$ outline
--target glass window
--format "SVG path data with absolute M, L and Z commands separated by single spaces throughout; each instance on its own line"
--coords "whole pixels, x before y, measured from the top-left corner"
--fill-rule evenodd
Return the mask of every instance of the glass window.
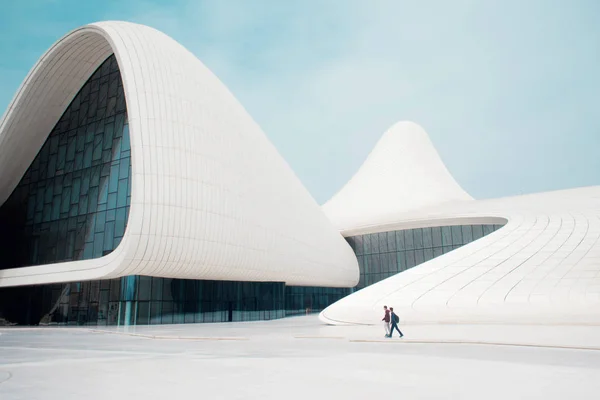
M 57 162 L 56 168 L 57 172 L 61 172 L 65 169 L 66 155 L 67 147 L 68 146 L 64 145 L 59 147 L 58 151 Z
M 101 160 L 102 156 L 103 145 L 103 141 L 102 134 L 99 134 L 95 136 L 93 149 L 92 158 L 93 161 L 97 160 Z
M 398 272 L 397 265 L 398 261 L 397 260 L 397 254 L 396 252 L 392 252 L 387 254 L 387 259 L 386 261 L 387 265 L 385 271 L 391 275 L 392 275 Z
M 463 243 L 462 234 L 462 230 L 461 226 L 453 226 L 451 227 L 452 235 L 452 244 L 455 245 L 462 245 Z
M 414 248 L 417 249 L 421 249 L 424 247 L 423 242 L 423 233 L 422 229 L 415 229 L 413 230 L 414 244 Z
M 365 265 L 364 263 L 365 270 L 365 274 L 369 275 L 370 274 L 375 273 L 375 267 L 373 257 L 373 255 L 371 254 L 365 256 Z
M 434 258 L 434 253 L 432 248 L 428 248 L 424 249 L 424 260 L 425 262 L 430 260 Z
M 71 197 L 71 187 L 64 187 L 62 192 L 61 199 L 61 205 L 60 212 L 63 213 L 69 213 Z
M 147 300 L 142 302 L 138 302 L 137 305 L 137 315 L 136 324 L 139 325 L 145 325 L 149 324 L 150 310 L 150 304 Z
M 83 153 L 83 168 L 90 168 L 92 165 L 93 150 L 93 146 L 91 146 L 86 144 L 86 146 Z
M 379 236 L 376 232 L 375 234 L 369 234 L 370 242 L 371 246 L 370 247 L 370 254 L 377 253 L 379 252 Z
M 123 207 L 127 206 L 127 195 L 128 179 L 121 179 L 118 184 L 117 201 L 117 207 Z M 96 191 L 97 193 L 97 189 L 96 187 Z
M 53 200 L 52 207 L 52 215 L 51 220 L 55 220 L 59 219 L 60 215 L 60 211 L 61 201 L 62 196 L 60 195 L 56 195 Z
M 121 237 L 124 235 L 126 222 L 126 209 L 124 208 L 120 208 L 116 210 L 116 214 L 115 235 L 117 237 Z
M 105 66 L 117 61 L 111 55 L 85 84 L 61 117 L 13 193 L 0 208 L 0 231 L 6 226 L 3 222 L 9 209 L 23 209 L 21 224 L 24 232 L 32 232 L 22 239 L 29 242 L 25 247 L 37 249 L 32 254 L 24 253 L 18 264 L 22 266 L 103 256 L 111 252 L 118 243 L 124 231 L 127 218 L 130 162 L 130 158 L 120 158 L 120 151 L 113 151 L 113 137 L 118 135 L 129 142 L 129 133 L 124 123 L 127 119 L 125 108 L 114 116 L 106 118 L 96 112 L 102 107 L 102 96 L 107 97 L 108 81 L 103 85 L 98 71 Z M 123 96 L 123 87 L 118 85 L 119 79 L 113 78 L 110 95 Z M 80 215 L 83 219 L 84 224 L 76 226 L 76 220 L 68 218 Z M 90 311 L 85 318 L 97 319 L 96 311 Z M 120 206 L 124 209 L 117 215 L 116 206 Z M 0 270 L 4 268 L 4 261 L 0 260 Z M 113 72 L 115 77 L 119 76 L 118 69 Z M 0 246 L 0 252 L 7 251 Z M 108 193 L 115 194 L 110 199 Z M 114 164 L 111 172 L 110 164 Z
M 103 252 L 107 252 L 111 251 L 117 247 L 114 244 L 115 222 L 106 222 L 104 226 L 104 243 Z
M 396 251 L 397 247 L 396 246 L 396 235 L 394 231 L 391 231 L 386 233 L 388 246 L 388 251 L 392 252 Z
M 126 104 L 125 98 L 123 95 L 119 95 L 117 98 L 116 109 L 117 112 L 121 112 L 125 110 Z
M 152 281 L 151 277 L 145 276 L 138 276 L 138 286 L 137 301 L 146 301 L 151 299 L 151 293 Z
M 118 84 L 118 73 L 113 73 L 110 77 L 109 81 L 108 98 L 117 96 Z
M 378 274 L 382 272 L 382 264 L 380 258 L 380 254 L 377 253 L 370 256 L 372 261 L 371 268 L 370 272 L 373 273 Z
M 122 288 L 121 300 L 126 301 L 134 301 L 136 298 L 137 276 L 127 276 L 122 278 L 121 279 L 121 290 Z
M 405 248 L 405 249 L 410 250 L 414 249 L 414 241 L 413 230 L 404 230 Z
M 364 249 L 364 235 L 358 235 L 360 236 L 355 236 L 354 238 L 356 245 L 356 254 L 359 255 L 365 254 Z
M 386 252 L 388 251 L 387 234 L 388 233 L 384 232 L 378 234 L 379 248 L 379 252 L 382 253 Z
M 116 104 L 117 100 L 116 97 L 109 97 L 106 109 L 106 115 L 110 116 L 114 116 L 116 111 Z
M 392 272 L 398 273 L 406 269 L 406 262 L 404 252 L 397 252 L 396 255 L 396 269 Z
M 433 247 L 433 243 L 432 230 L 431 228 L 424 228 L 422 229 L 423 235 L 423 248 L 429 248 Z
M 95 232 L 103 232 L 104 230 L 105 225 L 106 221 L 106 213 L 104 210 L 103 212 L 99 212 L 95 214 L 95 219 L 96 217 L 95 224 Z
M 472 228 L 473 236 L 473 240 L 476 240 L 484 236 L 483 231 L 483 226 L 481 225 L 473 225 Z
M 100 191 L 98 199 L 98 204 L 103 204 L 107 203 L 108 199 L 108 177 L 101 177 L 99 185 Z
M 162 311 L 162 303 L 159 301 L 154 301 L 150 303 L 150 319 L 149 323 L 152 324 L 161 324 L 162 322 L 162 317 L 161 319 Z
M 416 264 L 415 254 L 414 250 L 410 250 L 405 252 L 406 265 L 406 269 L 408 269 L 414 267 Z
M 452 232 L 451 227 L 447 226 L 445 226 L 441 228 L 442 236 L 442 245 L 445 246 L 451 246 L 452 244 Z
M 93 247 L 93 258 L 98 258 L 103 256 L 103 243 L 104 235 L 102 234 L 96 234 L 92 237 L 94 238 Z
M 483 232 L 484 236 L 489 234 L 493 232 L 494 230 L 494 226 L 492 225 L 483 225 Z
M 396 244 L 397 244 L 396 248 L 398 251 L 402 251 L 406 249 L 405 244 L 404 235 L 403 231 L 396 231 Z
M 415 265 L 417 265 L 422 264 L 425 260 L 424 254 L 424 250 L 422 249 L 417 249 L 414 251 L 415 257 Z
M 49 185 L 51 186 L 47 186 L 45 191 L 44 204 L 50 204 L 52 201 L 54 195 L 53 186 L 54 185 Z
M 461 227 L 462 229 L 462 236 L 463 244 L 467 244 L 473 241 L 473 236 L 472 229 L 470 225 L 465 225 Z
M 129 174 L 129 170 L 130 160 L 129 158 L 123 158 L 120 160 L 119 169 L 119 177 L 120 181 L 121 179 L 128 178 Z
M 174 303 L 169 301 L 165 302 L 162 302 L 162 309 L 161 322 L 164 324 L 172 324 L 174 321 Z
M 162 287 L 164 279 L 163 278 L 151 277 L 152 281 L 151 296 L 152 300 L 161 301 L 162 299 L 163 290 Z
M 371 254 L 372 252 L 371 235 L 369 234 L 364 234 L 366 235 L 362 235 L 364 248 L 364 254 Z
M 163 296 L 162 294 L 163 301 L 169 302 L 169 303 L 174 301 L 180 297 L 178 296 L 174 296 L 173 294 L 173 290 L 177 280 L 168 278 L 169 279 L 163 279 Z

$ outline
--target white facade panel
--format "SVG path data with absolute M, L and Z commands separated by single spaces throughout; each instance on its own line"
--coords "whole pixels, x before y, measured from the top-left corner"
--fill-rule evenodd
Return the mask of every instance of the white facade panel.
M 132 198 L 129 218 L 124 238 L 116 250 L 102 258 L 13 269 L 0 271 L 0 286 L 9 286 L 116 277 L 135 274 L 179 278 L 254 281 L 283 281 L 291 285 L 347 287 L 356 284 L 358 277 L 357 262 L 350 248 L 257 125 L 220 81 L 191 53 L 163 33 L 142 25 L 120 22 L 101 22 L 75 30 L 57 42 L 36 64 L 22 85 L 0 123 L 0 205 L 11 194 L 63 112 L 86 80 L 109 55 L 115 54 L 121 72 L 127 105 L 132 153 Z
M 322 207 L 334 225 L 342 231 L 364 227 L 381 225 L 398 213 L 417 209 L 429 205 L 440 204 L 451 201 L 472 199 L 456 182 L 444 165 L 425 131 L 413 122 L 399 122 L 386 131 L 355 175 L 349 181 L 346 185 Z
M 451 322 L 570 323 L 600 323 L 600 186 L 481 201 L 471 200 L 448 175 L 432 149 L 424 131 L 409 123 L 399 123 L 388 131 L 359 171 L 339 194 L 326 204 L 325 210 L 346 237 L 369 233 L 437 226 L 480 224 L 507 224 L 492 234 L 358 291 L 330 306 L 321 313 L 321 320 L 334 324 L 379 324 L 383 305 L 393 306 L 404 322 Z M 419 188 L 407 174 L 426 179 Z M 390 197 L 392 203 L 380 199 Z M 433 195 L 440 187 L 445 189 Z M 396 160 L 408 156 L 406 161 Z

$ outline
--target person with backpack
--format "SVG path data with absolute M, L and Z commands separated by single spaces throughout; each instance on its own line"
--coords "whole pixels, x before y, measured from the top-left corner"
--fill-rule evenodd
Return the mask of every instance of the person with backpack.
M 399 319 L 398 315 L 393 311 L 393 307 L 390 307 L 390 316 L 391 326 L 389 336 L 386 336 L 391 338 L 394 330 L 395 329 L 397 330 L 401 338 L 405 335 L 400 331 L 398 327 Z
M 384 316 L 382 319 L 382 320 L 384 323 L 385 333 L 386 331 L 385 337 L 390 337 L 390 320 L 391 322 L 390 314 L 390 310 L 388 310 L 387 306 L 383 305 L 384 311 Z

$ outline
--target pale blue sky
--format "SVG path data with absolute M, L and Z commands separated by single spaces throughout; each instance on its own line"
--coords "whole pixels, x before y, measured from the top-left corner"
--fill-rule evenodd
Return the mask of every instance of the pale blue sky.
M 87 1 L 77 0 L 4 0 L 0 7 L 0 111 L 4 111 L 31 66 L 54 41 L 73 28 L 98 20 L 117 19 L 148 24 L 168 34 L 188 48 L 227 85 L 267 134 L 316 199 L 322 204 L 352 176 L 384 131 L 397 120 L 412 120 L 424 126 L 449 169 L 463 187 L 478 199 L 589 185 L 600 184 L 600 117 L 597 113 L 600 97 L 600 2 L 594 0 L 276 0 L 152 0 Z

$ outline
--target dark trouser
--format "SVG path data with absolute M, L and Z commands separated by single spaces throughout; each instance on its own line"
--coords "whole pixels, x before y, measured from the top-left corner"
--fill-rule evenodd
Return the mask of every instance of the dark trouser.
M 397 330 L 400 336 L 403 336 L 403 334 L 399 329 L 397 323 L 392 321 L 391 324 L 390 335 L 388 336 L 392 337 L 395 328 Z

